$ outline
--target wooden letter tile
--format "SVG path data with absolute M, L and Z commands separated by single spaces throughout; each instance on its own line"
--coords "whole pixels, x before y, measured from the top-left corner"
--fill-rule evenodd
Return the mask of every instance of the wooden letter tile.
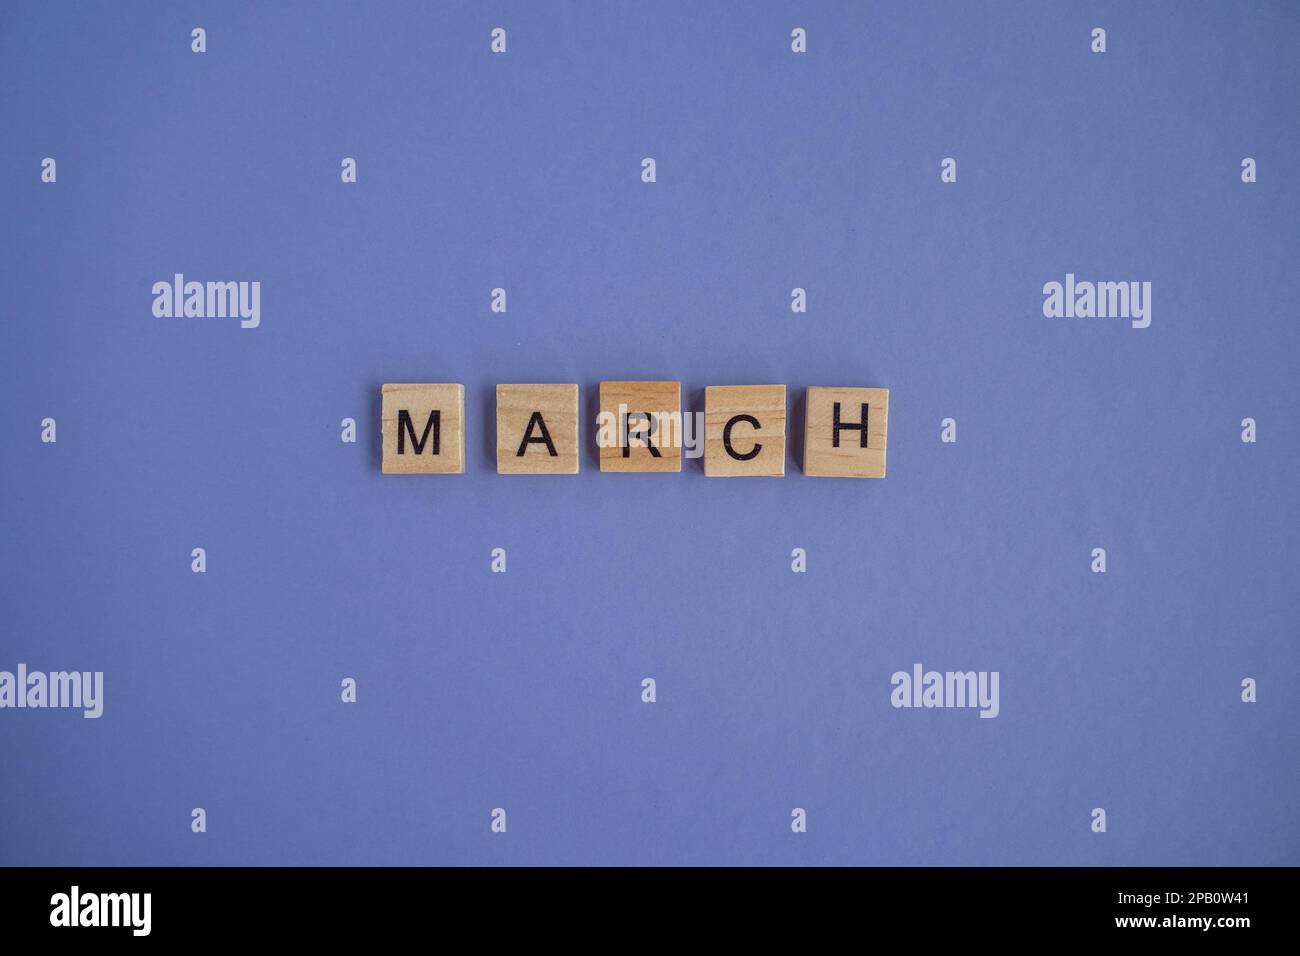
M 745 386 L 708 386 L 705 391 L 704 473 L 708 476 L 783 476 L 785 460 L 786 410 L 786 385 L 749 385 Z
M 886 473 L 886 446 L 888 419 L 888 389 L 853 387 L 808 387 L 806 395 L 806 425 L 803 470 L 809 476 L 884 478 Z
M 497 468 L 498 474 L 577 474 L 579 470 L 579 440 L 578 436 L 579 390 L 577 384 L 497 384 L 496 391 Z
M 613 381 L 600 383 L 598 434 L 600 470 L 604 472 L 681 472 L 682 420 L 680 405 L 680 383 L 675 381 L 652 381 L 644 382 Z
M 382 388 L 382 473 L 387 474 L 462 474 L 464 470 L 464 387 L 459 384 L 384 384 Z

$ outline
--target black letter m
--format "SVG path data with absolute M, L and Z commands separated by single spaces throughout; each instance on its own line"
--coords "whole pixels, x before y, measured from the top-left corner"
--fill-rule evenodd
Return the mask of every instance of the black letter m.
M 404 409 L 398 411 L 397 454 L 405 454 L 405 441 L 408 433 L 416 455 L 421 454 L 432 430 L 432 445 L 430 454 L 437 456 L 440 452 L 440 410 L 431 411 L 422 436 L 417 439 L 412 421 L 408 410 Z

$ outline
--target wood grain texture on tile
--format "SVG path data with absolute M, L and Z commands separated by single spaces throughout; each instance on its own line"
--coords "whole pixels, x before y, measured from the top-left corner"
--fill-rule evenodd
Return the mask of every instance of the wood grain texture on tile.
M 382 469 L 383 474 L 462 474 L 464 470 L 464 386 L 459 384 L 383 384 L 381 405 Z
M 803 470 L 807 476 L 882 478 L 886 475 L 886 447 L 888 424 L 888 389 L 856 387 L 808 387 L 806 395 L 806 416 Z
M 738 386 L 708 386 L 705 391 L 704 473 L 710 477 L 761 476 L 784 476 L 786 448 L 786 385 L 742 385 Z
M 579 390 L 577 384 L 498 384 L 496 388 L 497 470 L 499 474 L 577 474 L 579 470 Z
M 681 472 L 681 428 L 680 383 L 676 381 L 602 381 L 599 388 L 599 406 L 602 420 L 598 424 L 599 463 L 601 472 Z

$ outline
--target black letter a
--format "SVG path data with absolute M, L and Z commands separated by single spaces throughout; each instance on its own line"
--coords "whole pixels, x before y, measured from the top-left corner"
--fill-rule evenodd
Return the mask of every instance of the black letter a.
M 550 456 L 557 458 L 558 454 L 552 441 L 542 415 L 540 411 L 533 411 L 517 453 L 517 457 L 523 457 L 530 443 L 538 443 L 545 444 Z M 540 429 L 541 433 L 540 437 L 532 437 L 532 431 L 535 423 Z

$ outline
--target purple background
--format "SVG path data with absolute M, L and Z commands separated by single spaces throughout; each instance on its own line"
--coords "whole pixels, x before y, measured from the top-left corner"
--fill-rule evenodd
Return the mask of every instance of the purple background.
M 1299 864 L 1297 374 L 1300 10 L 1294 3 L 38 4 L 0 6 L 2 568 L 0 668 L 104 670 L 106 713 L 0 710 L 0 862 L 24 864 L 442 863 Z M 784 480 L 705 480 L 697 460 L 677 476 L 600 475 L 589 445 L 578 478 L 496 476 L 492 393 L 496 382 L 580 382 L 587 430 L 600 378 L 678 378 L 696 408 L 707 384 L 787 382 L 795 437 L 806 385 L 890 387 L 889 478 L 879 482 L 803 478 L 794 438 Z M 378 465 L 378 395 L 384 381 L 464 382 L 468 417 L 467 474 L 449 478 L 384 478 Z M 919 660 L 928 668 L 1001 671 L 1001 712 L 891 709 L 889 675 Z M 1041 286 L 1070 270 L 1082 279 L 1152 281 L 1153 324 L 1043 318 Z M 197 280 L 261 280 L 263 323 L 152 317 L 150 285 L 179 271 Z M 488 53 L 492 27 L 508 28 L 508 54 Z M 1091 27 L 1107 28 L 1109 53 L 1089 53 Z M 339 703 L 342 677 L 359 680 L 359 703 Z M 508 288 L 508 314 L 488 311 L 492 287 Z M 508 809 L 509 833 L 489 833 L 491 808 Z M 1094 546 L 1108 549 L 1109 574 L 1088 572 Z M 339 442 L 342 417 L 358 419 L 359 444 Z M 341 157 L 358 159 L 359 183 L 340 183 Z M 489 573 L 492 548 L 508 548 L 509 573 Z M 1239 701 L 1241 677 L 1259 680 L 1259 703 Z M 1258 159 L 1259 183 L 1240 182 L 1241 157 Z M 939 182 L 942 157 L 958 158 L 958 183 Z M 1240 442 L 1242 417 L 1258 419 L 1259 444 Z M 208 29 L 208 53 L 190 53 L 191 27 Z M 58 418 L 58 444 L 39 442 L 43 417 Z M 808 314 L 790 313 L 792 287 L 808 289 Z M 807 28 L 809 53 L 790 53 L 792 27 Z M 42 157 L 58 159 L 58 183 L 39 182 Z M 657 158 L 658 183 L 639 181 L 642 156 Z M 1107 808 L 1109 833 L 1089 832 L 1094 806 Z M 644 676 L 658 679 L 659 703 L 639 701 Z M 958 419 L 959 443 L 939 442 L 945 416 Z M 807 549 L 808 573 L 790 573 L 791 548 Z M 189 571 L 194 546 L 207 548 L 208 574 Z M 794 806 L 808 809 L 808 833 L 790 833 Z M 208 810 L 208 833 L 190 833 L 195 806 Z

